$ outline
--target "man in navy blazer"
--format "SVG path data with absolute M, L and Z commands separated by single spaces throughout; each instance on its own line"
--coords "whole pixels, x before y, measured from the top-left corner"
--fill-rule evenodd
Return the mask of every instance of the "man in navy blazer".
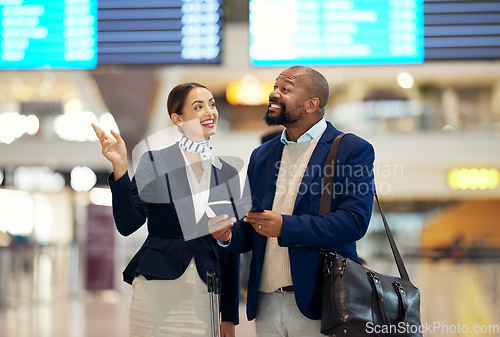
M 356 250 L 356 241 L 362 238 L 367 230 L 372 211 L 374 187 L 373 176 L 374 149 L 368 142 L 352 134 L 343 137 L 338 151 L 334 177 L 334 190 L 330 213 L 319 215 L 320 202 L 327 155 L 334 140 L 341 132 L 323 118 L 329 94 L 328 81 L 318 72 L 310 68 L 296 66 L 285 70 L 278 77 L 269 98 L 270 105 L 263 119 L 270 125 L 284 125 L 285 129 L 282 134 L 265 143 L 253 151 L 248 165 L 248 177 L 252 195 L 259 201 L 265 211 L 261 213 L 251 212 L 241 221 L 212 234 L 224 248 L 230 251 L 241 252 L 252 250 L 247 301 L 247 316 L 249 320 L 256 318 L 257 336 L 320 336 L 321 292 L 321 259 L 319 248 L 327 248 L 359 262 Z M 303 170 L 294 171 L 301 161 L 304 165 Z M 298 178 L 289 172 L 301 174 Z M 235 219 L 227 219 L 227 224 Z M 271 240 L 276 240 L 274 247 Z M 284 164 L 290 172 L 284 169 Z

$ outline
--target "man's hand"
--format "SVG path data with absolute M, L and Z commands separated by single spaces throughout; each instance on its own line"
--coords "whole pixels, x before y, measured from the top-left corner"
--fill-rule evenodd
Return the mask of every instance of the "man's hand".
M 237 219 L 233 217 L 229 218 L 227 214 L 223 214 L 218 216 L 211 218 L 208 223 L 209 231 L 215 239 L 220 241 L 225 242 L 229 241 L 231 234 L 231 228 L 233 224 Z
M 257 233 L 267 237 L 281 237 L 282 233 L 282 226 L 283 220 L 281 214 L 268 210 L 263 211 L 265 212 L 251 212 L 247 213 L 243 220 L 244 221 L 249 222 L 253 226 Z
M 235 337 L 235 324 L 232 322 L 223 321 L 221 324 L 221 337 Z

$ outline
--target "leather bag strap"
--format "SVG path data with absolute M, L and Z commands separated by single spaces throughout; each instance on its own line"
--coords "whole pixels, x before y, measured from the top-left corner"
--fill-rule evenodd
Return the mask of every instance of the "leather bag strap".
M 381 286 L 380 280 L 376 274 L 372 272 L 370 272 L 370 280 L 375 291 L 374 292 L 376 295 L 377 301 L 383 321 L 388 327 L 390 324 L 389 320 L 385 307 L 383 293 L 382 284 Z
M 393 284 L 394 286 L 400 302 L 399 308 L 399 312 L 398 314 L 399 318 L 398 322 L 405 322 L 406 320 L 408 309 L 408 305 L 407 301 L 406 292 L 404 288 L 398 281 L 394 281 Z
M 320 209 L 319 214 L 326 214 L 330 212 L 332 197 L 333 192 L 334 194 L 333 184 L 333 180 L 335 172 L 336 158 L 341 139 L 347 134 L 340 134 L 335 139 L 328 154 L 326 162 L 322 188 L 323 194 L 322 192 L 320 203 Z M 398 270 L 402 279 L 410 281 L 407 271 L 396 244 L 381 206 L 376 191 L 375 193 L 375 197 L 382 219 L 384 226 Z M 331 172 L 327 172 L 327 169 L 331 169 Z
M 389 241 L 394 258 L 401 277 L 403 279 L 410 281 L 407 271 L 396 244 L 391 231 L 388 224 L 380 203 L 378 197 L 377 193 L 375 193 L 375 198 L 382 218 L 387 236 Z
M 343 133 L 336 137 L 328 153 L 325 166 L 324 173 L 322 188 L 323 193 L 322 193 L 320 201 L 320 207 L 319 214 L 326 214 L 330 212 L 333 190 L 334 189 L 333 180 L 335 173 L 336 158 L 340 142 L 342 138 L 345 134 Z M 327 168 L 331 168 L 331 172 L 327 172 Z

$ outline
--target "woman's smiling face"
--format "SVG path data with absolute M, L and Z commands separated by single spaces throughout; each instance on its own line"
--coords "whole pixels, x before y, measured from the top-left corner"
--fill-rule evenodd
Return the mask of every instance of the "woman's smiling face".
M 172 113 L 172 118 L 175 124 L 182 124 L 182 128 L 185 136 L 195 141 L 200 141 L 206 139 L 215 134 L 216 130 L 216 126 L 218 119 L 218 112 L 215 103 L 215 99 L 210 91 L 201 87 L 197 87 L 190 90 L 186 97 L 184 106 L 183 106 L 181 114 Z

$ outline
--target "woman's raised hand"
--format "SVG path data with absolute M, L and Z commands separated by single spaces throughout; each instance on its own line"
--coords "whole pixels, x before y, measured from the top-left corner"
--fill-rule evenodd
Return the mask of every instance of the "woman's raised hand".
M 92 122 L 92 126 L 99 140 L 102 147 L 102 154 L 111 162 L 113 166 L 114 176 L 115 180 L 119 179 L 126 173 L 128 164 L 127 157 L 127 152 L 124 140 L 123 140 L 119 134 L 112 130 L 111 131 L 112 137 L 108 136 L 103 130 L 93 123 Z

